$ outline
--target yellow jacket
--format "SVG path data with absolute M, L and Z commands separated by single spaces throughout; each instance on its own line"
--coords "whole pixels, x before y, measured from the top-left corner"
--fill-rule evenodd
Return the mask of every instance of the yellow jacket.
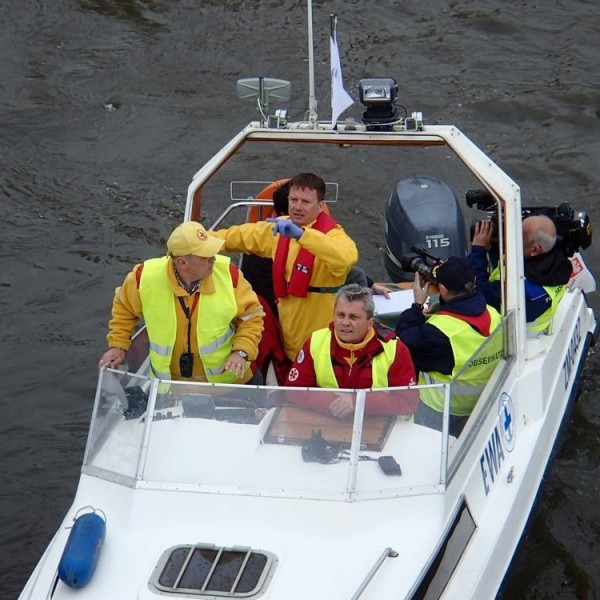
M 305 227 L 301 239 L 291 239 L 285 270 L 285 277 L 288 282 L 294 262 L 301 248 L 305 248 L 315 256 L 310 284 L 313 287 L 335 287 L 343 285 L 350 269 L 358 261 L 358 252 L 354 242 L 339 224 L 325 234 L 312 228 L 312 223 Z M 316 330 L 327 327 L 332 318 L 335 293 L 309 292 L 305 298 L 301 298 L 289 295 L 278 300 L 279 319 L 282 331 L 285 352 L 290 360 L 294 360 L 304 341 Z M 242 252 L 274 259 L 279 235 L 272 235 L 273 223 L 264 222 L 250 223 L 221 230 L 211 233 L 225 240 L 223 252 Z
M 121 287 L 116 288 L 107 338 L 109 347 L 128 349 L 138 321 L 143 316 L 139 290 L 139 282 L 144 263 L 135 266 L 125 279 Z M 256 295 L 241 273 L 232 265 L 231 270 L 239 275 L 234 291 L 237 308 L 237 314 L 234 321 L 235 331 L 232 341 L 232 349 L 246 351 L 249 362 L 257 357 L 259 343 L 263 328 L 264 313 Z M 187 340 L 187 319 L 179 302 L 175 302 L 177 321 L 177 331 L 170 368 L 174 379 L 180 379 L 179 357 L 186 350 Z M 179 284 L 175 276 L 172 260 L 169 258 L 166 266 L 168 282 L 175 296 L 182 297 L 189 311 L 194 303 L 194 297 L 200 294 L 215 294 L 215 287 L 212 275 L 204 279 L 198 291 L 190 296 Z M 192 311 L 190 344 L 195 356 L 192 380 L 206 381 L 203 365 L 198 355 L 197 327 L 198 309 Z M 238 383 L 244 383 L 250 379 L 253 373 L 248 369 Z

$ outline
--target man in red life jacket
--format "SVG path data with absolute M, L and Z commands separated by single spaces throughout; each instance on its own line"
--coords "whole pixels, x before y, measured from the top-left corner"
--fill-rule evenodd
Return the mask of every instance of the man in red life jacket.
M 355 284 L 350 284 L 341 288 L 336 296 L 332 322 L 325 328 L 315 331 L 304 344 L 293 364 L 285 386 L 357 389 L 396 387 L 416 384 L 415 370 L 408 350 L 404 343 L 397 339 L 393 331 L 381 327 L 374 321 L 374 305 L 371 289 Z M 364 414 L 379 415 L 412 415 L 418 406 L 418 391 L 405 391 L 401 390 L 368 395 Z M 286 393 L 286 398 L 301 406 L 325 413 L 341 419 L 351 416 L 354 411 L 354 395 L 341 393 L 331 402 L 331 395 L 324 395 L 316 392 L 294 395 Z
M 227 252 L 243 252 L 273 259 L 273 287 L 277 303 L 285 353 L 290 362 L 294 359 L 304 340 L 315 330 L 326 326 L 331 317 L 335 294 L 344 283 L 350 268 L 358 261 L 358 252 L 355 244 L 340 225 L 325 212 L 325 181 L 313 173 L 302 173 L 290 179 L 288 200 L 290 217 L 275 217 L 266 221 L 245 224 L 214 232 L 215 235 L 225 240 L 223 250 Z

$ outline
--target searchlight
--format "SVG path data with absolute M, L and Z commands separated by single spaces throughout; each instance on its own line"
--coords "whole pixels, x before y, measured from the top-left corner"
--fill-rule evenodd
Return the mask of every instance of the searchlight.
M 395 104 L 398 92 L 398 86 L 396 80 L 392 78 L 366 78 L 360 80 L 358 84 L 359 100 L 366 109 L 362 117 L 363 122 L 367 125 L 367 129 L 378 130 L 383 131 L 391 129 L 391 124 L 397 121 L 397 112 Z

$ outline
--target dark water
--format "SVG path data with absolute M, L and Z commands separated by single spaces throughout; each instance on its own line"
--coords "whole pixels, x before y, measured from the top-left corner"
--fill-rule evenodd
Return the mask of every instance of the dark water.
M 233 84 L 238 77 L 260 75 L 291 79 L 295 86 L 290 115 L 299 116 L 307 109 L 306 40 L 304 2 L 286 0 L 128 0 L 3 0 L 0 10 L 0 193 L 4 217 L 0 236 L 1 380 L 0 599 L 16 597 L 71 503 L 83 454 L 96 377 L 95 364 L 103 349 L 112 291 L 132 263 L 161 252 L 164 239 L 182 217 L 186 187 L 197 168 L 255 114 L 250 106 L 237 103 Z M 520 2 L 409 0 L 404 2 L 351 0 L 314 3 L 318 96 L 328 117 L 328 13 L 339 13 L 338 32 L 347 87 L 365 75 L 384 75 L 398 78 L 403 105 L 423 111 L 429 122 L 453 122 L 490 153 L 521 186 L 526 204 L 556 204 L 566 198 L 600 224 L 598 197 L 600 185 L 600 22 L 595 1 Z M 600 598 L 600 415 L 598 357 L 591 354 L 581 394 L 540 497 L 530 533 L 516 557 L 504 593 L 504 599 Z M 356 238 L 382 236 L 373 219 L 366 224 L 346 223 Z M 362 259 L 373 275 L 384 277 L 381 257 L 369 253 Z M 598 245 L 585 255 L 597 278 Z

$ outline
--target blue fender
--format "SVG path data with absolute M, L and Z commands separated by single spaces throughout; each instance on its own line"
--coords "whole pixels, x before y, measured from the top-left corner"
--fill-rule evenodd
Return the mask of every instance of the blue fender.
M 86 585 L 92 577 L 96 568 L 106 533 L 106 522 L 99 514 L 93 512 L 84 514 L 76 518 L 63 552 L 58 568 L 58 576 L 66 585 L 72 588 L 80 588 Z

